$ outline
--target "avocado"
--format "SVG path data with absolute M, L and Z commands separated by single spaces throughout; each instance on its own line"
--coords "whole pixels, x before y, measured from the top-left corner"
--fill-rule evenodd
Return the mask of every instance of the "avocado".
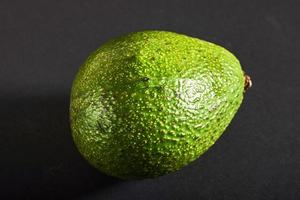
M 215 44 L 185 35 L 164 31 L 143 31 L 125 35 L 107 42 L 89 56 L 80 68 L 73 83 L 71 94 L 70 111 L 70 120 L 73 139 L 79 151 L 90 164 L 106 174 L 124 179 L 140 179 L 157 177 L 178 170 L 195 160 L 213 145 L 227 127 L 237 111 L 243 99 L 244 91 L 251 83 L 249 76 L 245 76 L 236 57 L 225 49 Z

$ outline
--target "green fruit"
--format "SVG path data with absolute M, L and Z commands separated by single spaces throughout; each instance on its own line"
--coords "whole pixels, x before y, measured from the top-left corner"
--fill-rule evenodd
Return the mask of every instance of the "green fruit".
M 73 138 L 81 154 L 96 168 L 109 175 L 125 179 L 154 177 L 175 171 L 196 159 L 215 143 L 235 115 L 242 101 L 245 82 L 245 77 L 238 60 L 224 48 L 208 42 L 176 33 L 161 31 L 145 31 L 131 34 L 109 41 L 90 55 L 79 71 L 74 81 L 71 96 L 70 115 Z

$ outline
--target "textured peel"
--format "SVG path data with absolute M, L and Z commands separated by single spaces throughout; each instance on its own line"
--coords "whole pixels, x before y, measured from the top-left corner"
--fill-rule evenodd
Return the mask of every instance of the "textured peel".
M 179 169 L 196 159 L 215 143 L 233 118 L 243 99 L 244 83 L 244 75 L 238 60 L 227 50 L 217 45 L 201 40 L 183 35 L 164 31 L 145 31 L 131 34 L 109 41 L 91 54 L 81 67 L 74 81 L 71 94 L 70 115 L 72 132 L 75 143 L 82 155 L 94 166 L 106 174 L 126 179 L 156 177 Z

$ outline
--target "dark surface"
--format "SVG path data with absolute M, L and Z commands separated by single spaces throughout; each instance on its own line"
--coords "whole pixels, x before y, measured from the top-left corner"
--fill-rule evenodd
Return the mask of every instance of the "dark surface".
M 0 5 L 0 177 L 0 199 L 76 199 L 217 199 L 300 199 L 300 74 L 299 43 L 300 5 L 299 1 L 223 1 L 217 0 L 195 1 L 143 1 L 139 0 L 131 1 L 118 0 L 100 1 L 23 1 L 1 0 Z M 160 29 L 178 32 L 205 39 L 220 44 L 234 53 L 240 60 L 244 69 L 253 78 L 254 86 L 247 93 L 242 106 L 231 124 L 217 143 L 203 156 L 195 162 L 178 172 L 152 180 L 132 181 L 123 181 L 103 175 L 88 165 L 78 153 L 72 141 L 68 121 L 69 92 L 73 78 L 80 65 L 88 55 L 107 39 L 126 33 L 146 29 Z

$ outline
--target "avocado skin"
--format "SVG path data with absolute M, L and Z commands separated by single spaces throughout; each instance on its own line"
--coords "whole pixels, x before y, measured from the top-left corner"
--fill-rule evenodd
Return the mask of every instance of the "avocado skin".
M 73 139 L 79 151 L 90 164 L 106 174 L 124 179 L 140 179 L 157 177 L 177 170 L 195 160 L 214 144 L 227 127 L 237 111 L 243 99 L 244 83 L 244 75 L 239 62 L 229 51 L 215 44 L 180 34 L 163 31 L 143 31 L 129 34 L 109 41 L 91 54 L 80 68 L 73 83 L 71 94 L 70 111 L 70 120 Z

